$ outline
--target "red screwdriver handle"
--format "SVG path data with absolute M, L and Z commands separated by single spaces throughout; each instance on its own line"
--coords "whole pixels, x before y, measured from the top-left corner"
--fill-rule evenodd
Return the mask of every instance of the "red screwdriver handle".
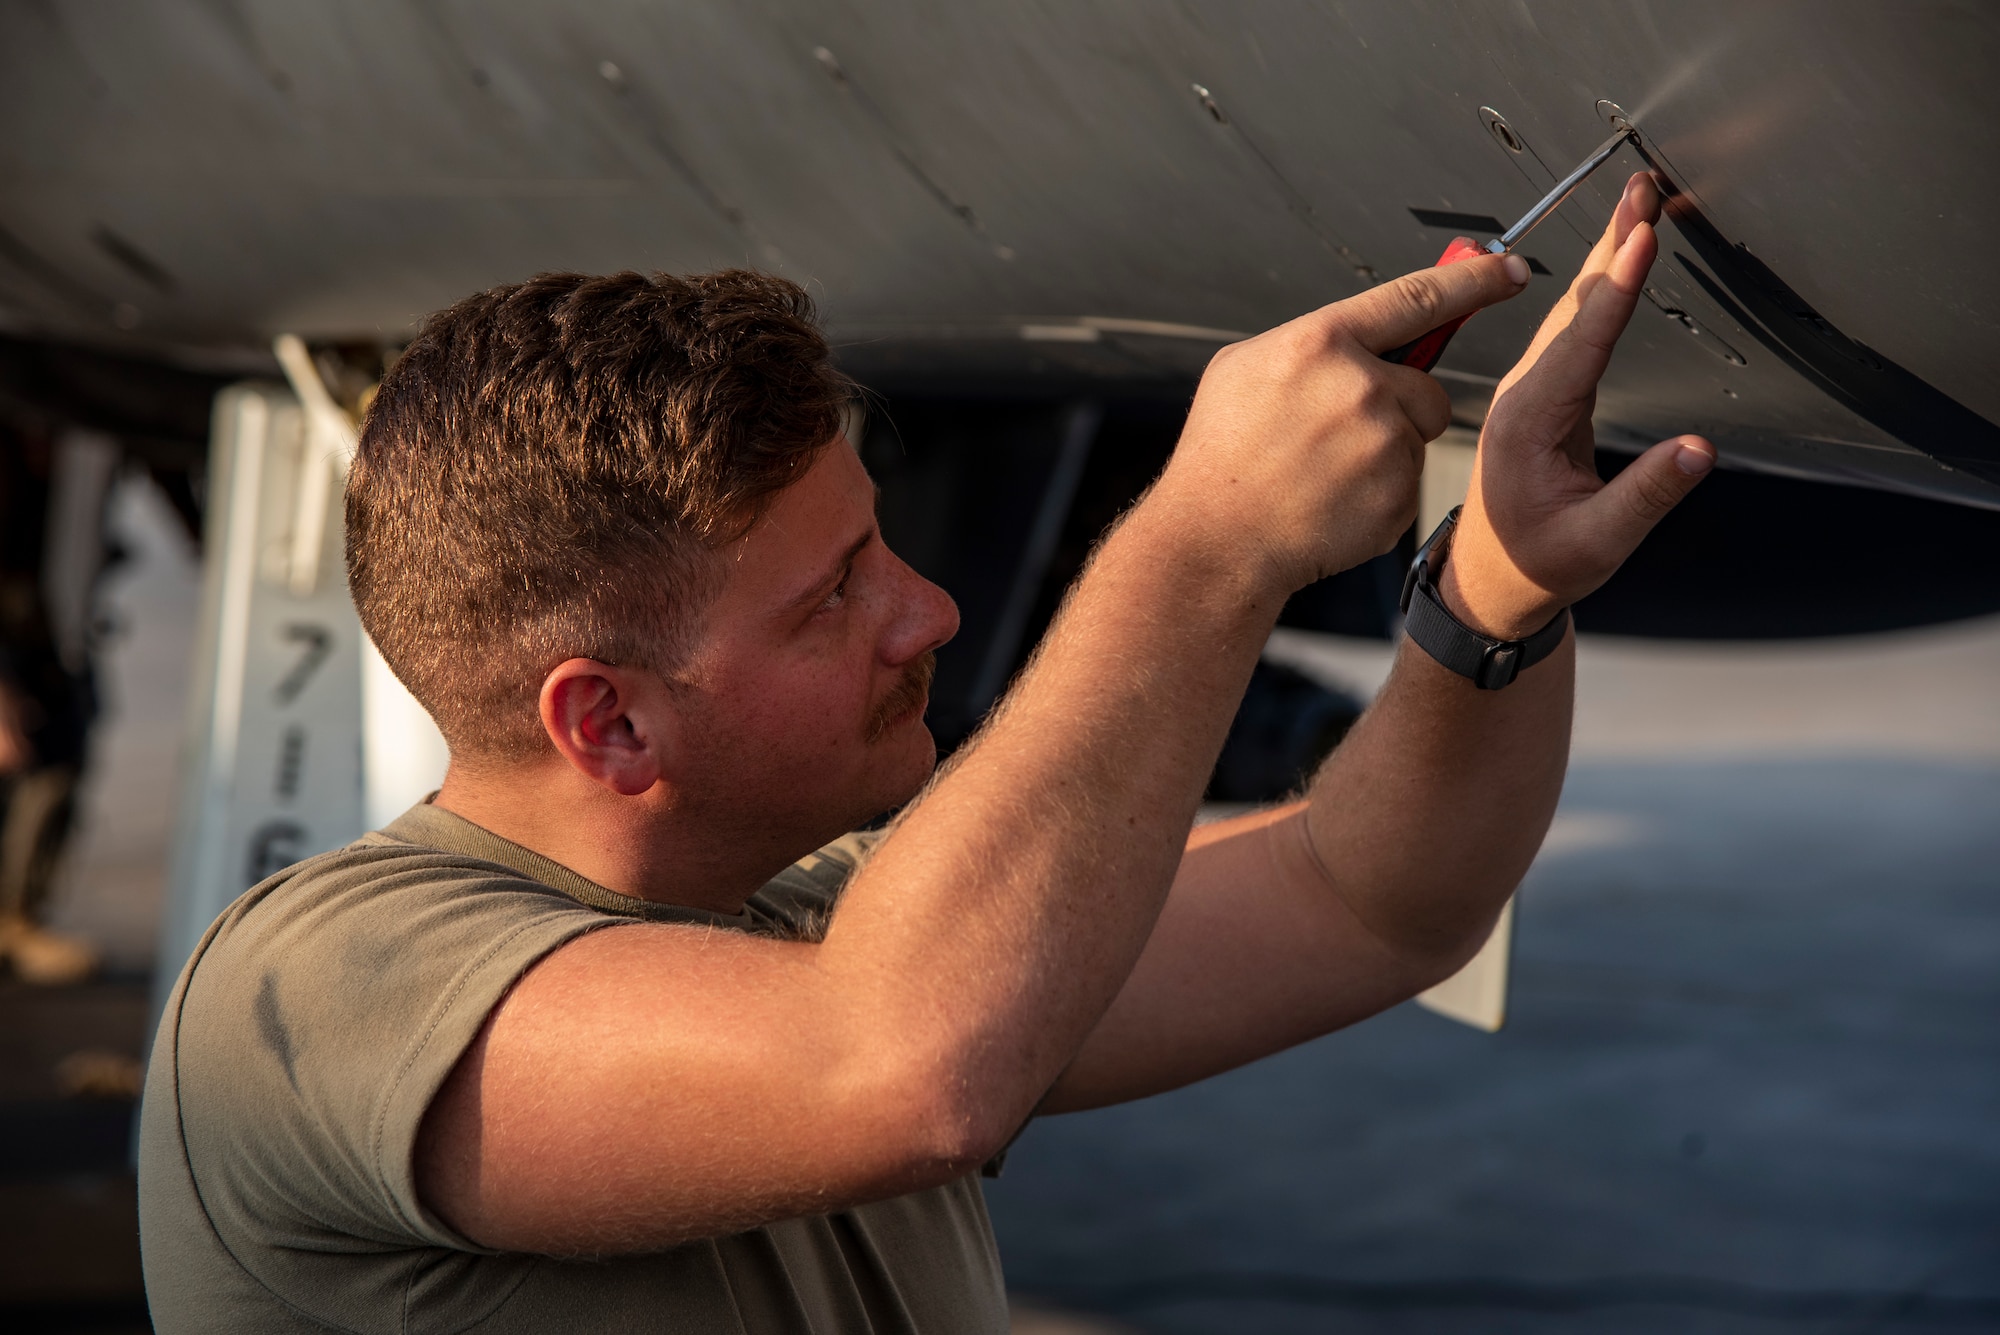
M 1451 339 L 1470 316 L 1466 315 L 1432 330 L 1407 344 L 1383 354 L 1385 360 L 1428 372 L 1437 363 Z M 1472 239 L 1460 236 L 1450 243 L 1434 267 L 1442 267 L 1490 253 Z

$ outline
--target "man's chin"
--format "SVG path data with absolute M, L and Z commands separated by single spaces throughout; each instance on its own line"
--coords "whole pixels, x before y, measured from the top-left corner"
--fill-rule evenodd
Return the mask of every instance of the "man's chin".
M 892 780 L 886 784 L 889 807 L 899 807 L 906 804 L 920 792 L 935 770 L 937 762 L 937 746 L 920 710 L 908 719 L 894 724 L 876 743 L 878 751 L 893 751 L 896 759 Z

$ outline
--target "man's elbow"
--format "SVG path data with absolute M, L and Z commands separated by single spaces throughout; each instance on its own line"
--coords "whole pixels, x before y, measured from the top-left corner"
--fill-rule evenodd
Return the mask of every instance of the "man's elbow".
M 905 1141 L 905 1170 L 910 1180 L 924 1187 L 940 1185 L 961 1178 L 979 1169 L 1003 1149 L 1012 1133 L 998 1131 L 993 1120 L 958 1111 L 941 1111 L 913 1129 Z
M 1461 921 L 1431 924 L 1428 930 L 1410 933 L 1392 946 L 1411 973 L 1414 984 L 1412 993 L 1423 991 L 1455 975 L 1473 959 L 1492 937 L 1505 903 L 1503 899 L 1502 906 Z
M 1029 1113 L 1020 1093 L 950 1062 L 900 1063 L 905 1069 L 891 1076 L 870 1100 L 877 1109 L 889 1112 L 886 1138 L 903 1179 L 926 1186 L 942 1184 L 977 1170 L 1005 1148 Z

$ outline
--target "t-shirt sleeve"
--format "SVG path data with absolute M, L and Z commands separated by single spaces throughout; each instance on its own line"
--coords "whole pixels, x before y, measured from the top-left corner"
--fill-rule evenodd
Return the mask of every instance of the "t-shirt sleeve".
M 823 847 L 778 874 L 753 896 L 748 906 L 765 920 L 774 933 L 801 940 L 820 940 L 844 887 L 883 837 L 879 831 L 855 831 Z
M 411 1162 L 418 1127 L 437 1090 L 509 987 L 540 958 L 583 933 L 622 922 L 486 863 L 403 845 L 357 846 L 303 865 L 296 875 L 234 905 L 189 979 L 177 1043 L 181 1120 L 189 1164 L 219 1235 L 252 1271 L 316 1253 L 429 1246 L 479 1250 L 422 1207 Z M 258 1275 L 281 1294 L 309 1275 Z

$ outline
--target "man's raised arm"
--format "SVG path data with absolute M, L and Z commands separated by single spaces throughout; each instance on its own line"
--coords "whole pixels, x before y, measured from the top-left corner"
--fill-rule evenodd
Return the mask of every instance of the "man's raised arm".
M 1387 685 L 1297 803 L 1195 830 L 1169 903 L 1131 980 L 1045 1106 L 1053 1112 L 1137 1098 L 1214 1074 L 1362 1019 L 1446 977 L 1474 954 L 1541 844 L 1560 793 L 1568 749 L 1574 665 L 1573 637 L 1502 690 L 1481 690 L 1405 639 Z M 1606 485 L 1594 472 L 1591 415 L 1597 385 L 1655 259 L 1658 198 L 1648 178 L 1633 177 L 1605 234 L 1517 367 L 1502 382 L 1483 430 L 1475 478 L 1443 571 L 1442 596 L 1458 620 L 1497 640 L 1525 639 L 1609 577 L 1657 521 L 1694 487 L 1715 459 L 1707 442 L 1686 436 L 1658 444 Z
M 1126 981 L 1172 883 L 1192 815 L 1250 671 L 1286 597 L 1300 586 L 1388 549 L 1414 517 L 1423 446 L 1447 426 L 1449 401 L 1430 376 L 1381 361 L 1378 353 L 1521 288 L 1528 271 L 1518 259 L 1492 257 L 1404 278 L 1220 352 L 1202 382 L 1181 444 L 1159 482 L 1101 547 L 1006 704 L 894 829 L 846 891 L 822 943 L 782 943 L 696 929 L 641 925 L 596 932 L 560 949 L 528 973 L 492 1017 L 431 1109 L 416 1165 L 424 1199 L 473 1240 L 503 1249 L 575 1252 L 645 1249 L 949 1181 L 993 1154 L 1031 1113 Z

